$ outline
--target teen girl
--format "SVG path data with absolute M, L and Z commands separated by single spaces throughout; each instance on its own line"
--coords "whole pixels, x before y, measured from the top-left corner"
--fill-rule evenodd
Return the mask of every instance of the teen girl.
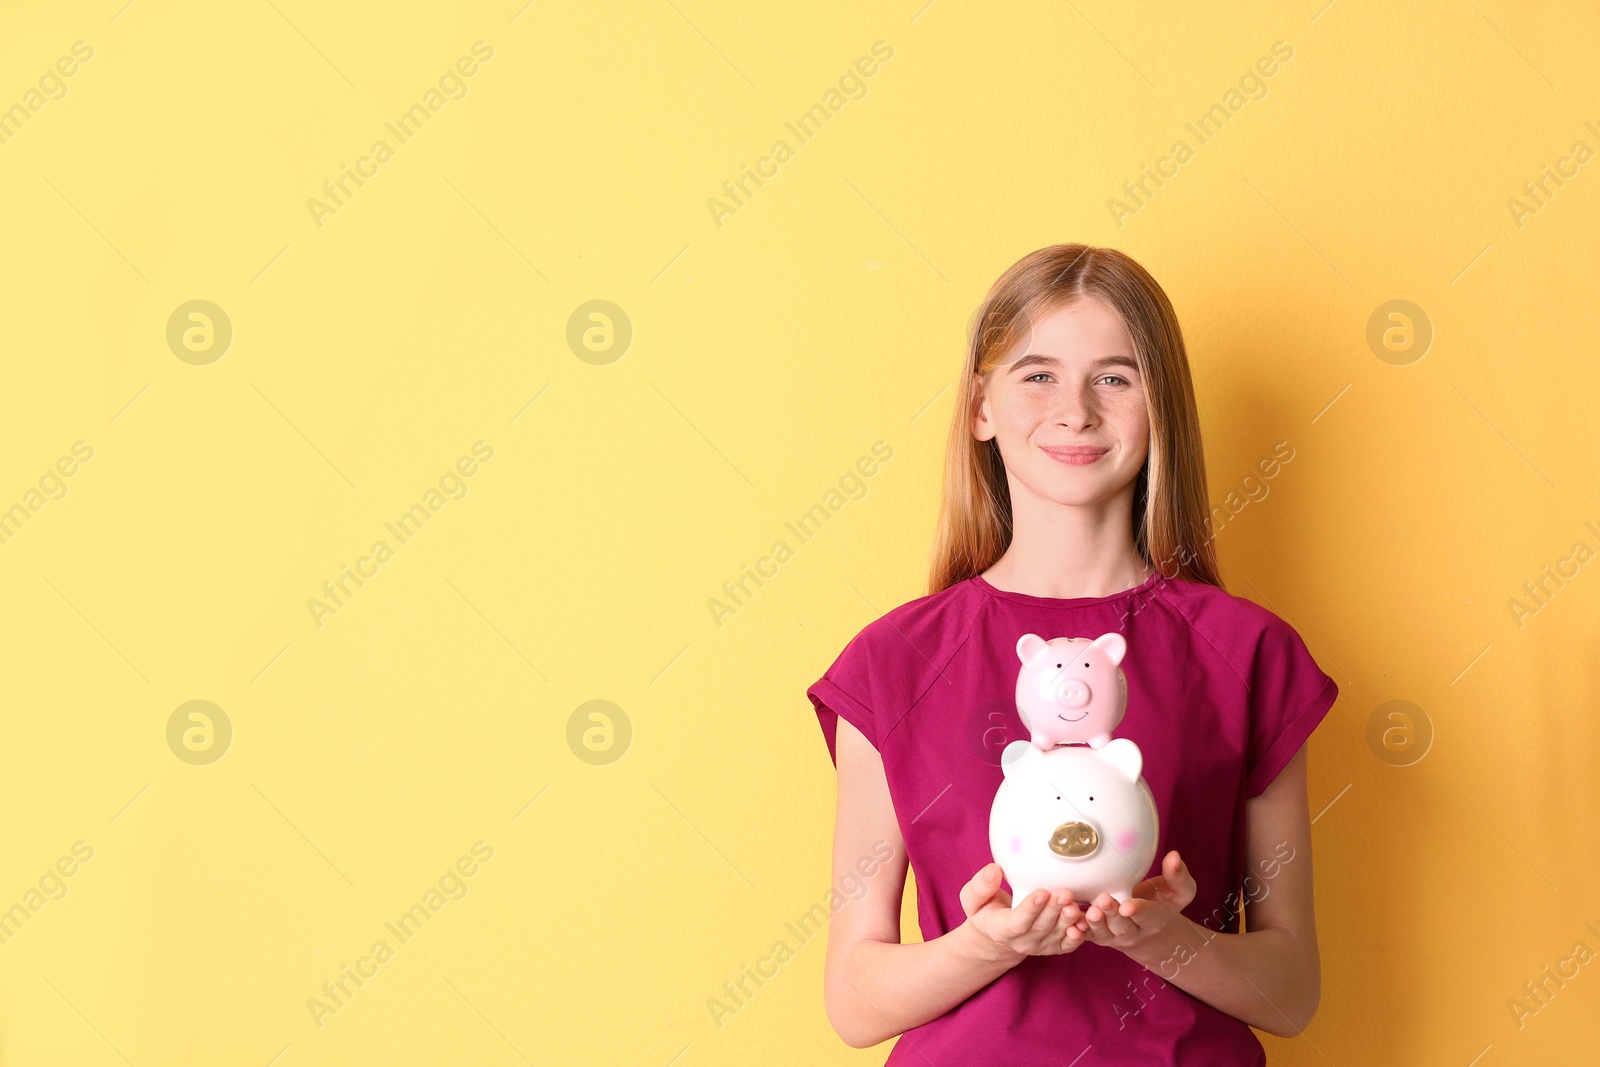
M 1009 268 L 988 293 L 972 332 L 947 448 L 942 504 L 927 594 L 866 625 L 808 692 L 839 776 L 833 879 L 890 846 L 894 855 L 830 921 L 824 988 L 827 1017 L 847 1044 L 864 1048 L 902 1034 L 886 1063 L 919 1067 L 1002 1065 L 1265 1065 L 1265 1054 L 1251 1027 L 1290 1037 L 1309 1024 L 1320 998 L 1304 744 L 1338 695 L 1293 628 L 1272 612 L 1223 589 L 1216 565 L 1197 411 L 1181 329 L 1164 291 L 1138 263 L 1113 250 L 1066 243 L 1034 251 Z M 1114 734 L 1137 742 L 1159 814 L 1158 863 L 1127 901 L 1037 891 L 1014 909 L 986 834 L 1004 744 L 1026 736 L 1014 706 L 1020 636 L 1093 638 L 1115 630 L 1126 638 L 1127 713 Z M 915 869 L 921 943 L 901 944 L 899 918 L 907 864 Z

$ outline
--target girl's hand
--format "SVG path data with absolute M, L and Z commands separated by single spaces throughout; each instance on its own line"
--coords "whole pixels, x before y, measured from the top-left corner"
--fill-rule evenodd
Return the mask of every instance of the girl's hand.
M 1132 898 L 1118 903 L 1109 893 L 1101 893 L 1086 909 L 1082 925 L 1084 937 L 1095 943 L 1131 952 L 1157 941 L 1164 929 L 1181 918 L 1180 911 L 1194 899 L 1198 887 L 1177 852 L 1173 849 L 1164 856 L 1161 875 L 1144 881 L 1134 887 Z M 1171 946 L 1159 945 L 1163 950 Z
M 1035 890 L 1025 902 L 1011 908 L 1011 895 L 1001 890 L 1002 872 L 998 864 L 991 862 L 976 873 L 960 892 L 960 900 L 969 925 L 977 931 L 991 958 L 1021 958 L 1031 955 L 1052 955 L 1072 952 L 1086 940 L 1079 904 L 1073 901 L 1071 890 Z

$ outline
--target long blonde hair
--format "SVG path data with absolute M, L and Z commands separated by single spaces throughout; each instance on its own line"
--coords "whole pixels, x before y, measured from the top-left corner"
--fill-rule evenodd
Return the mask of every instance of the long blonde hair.
M 1012 534 L 1012 511 L 1005 469 L 996 438 L 979 442 L 971 431 L 978 380 L 987 381 L 1004 356 L 1028 335 L 1037 316 L 1086 298 L 1096 298 L 1120 314 L 1131 335 L 1148 406 L 1151 437 L 1148 457 L 1136 480 L 1132 522 L 1135 545 L 1146 564 L 1167 578 L 1177 577 L 1222 587 L 1213 544 L 1200 429 L 1184 341 L 1174 310 L 1160 285 L 1134 259 L 1114 249 L 1068 243 L 1044 247 L 1018 260 L 995 281 L 974 319 L 948 439 L 941 504 L 930 568 L 929 593 L 936 593 L 987 569 L 1007 550 Z

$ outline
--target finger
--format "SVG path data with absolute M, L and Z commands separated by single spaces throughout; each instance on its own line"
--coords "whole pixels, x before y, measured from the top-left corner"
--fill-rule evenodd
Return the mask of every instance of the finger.
M 1034 918 L 1024 933 L 1024 939 L 1029 945 L 1036 946 L 1040 945 L 1054 926 L 1059 912 L 1060 907 L 1051 891 L 1041 890 L 1034 894 L 1035 900 L 1039 893 L 1044 893 L 1044 903 L 1037 911 Z
M 1177 851 L 1175 850 L 1168 853 L 1163 862 L 1163 870 L 1169 883 L 1180 895 L 1192 900 L 1196 887 L 1195 879 Z
M 1103 892 L 1096 896 L 1086 910 L 1086 916 L 1092 923 L 1103 922 L 1108 911 L 1116 906 L 1115 898 L 1108 893 Z
M 1160 925 L 1162 921 L 1160 914 L 1164 909 L 1159 908 L 1155 902 L 1140 898 L 1137 898 L 1124 902 L 1123 909 L 1127 918 L 1140 928 L 1153 928 Z
M 1081 915 L 1081 910 L 1076 903 L 1070 901 L 1071 894 L 1069 890 L 1066 895 L 1068 901 L 1060 908 L 1056 924 L 1052 936 L 1057 943 L 1065 943 L 1067 932 L 1077 928 Z
M 1005 930 L 1008 937 L 1014 939 L 1022 938 L 1031 928 L 1049 895 L 1045 890 L 1036 890 L 1014 907 L 1005 925 Z
M 1162 876 L 1154 880 L 1164 888 L 1168 895 L 1175 896 L 1181 895 L 1186 887 L 1192 886 L 1194 880 L 1191 873 L 1177 851 L 1168 851 L 1162 861 Z
M 1084 940 L 1098 944 L 1111 946 L 1113 939 L 1103 922 L 1099 923 L 1090 922 L 1084 933 Z
M 1137 924 L 1129 917 L 1122 915 L 1121 908 L 1125 905 L 1119 904 L 1114 904 L 1107 913 L 1107 927 L 1110 934 L 1115 938 L 1124 938 L 1136 935 L 1139 931 Z
M 1193 899 L 1195 888 L 1194 879 L 1176 850 L 1171 850 L 1163 858 L 1161 874 L 1141 881 L 1134 887 L 1131 897 L 1143 899 L 1166 899 L 1183 906 Z
M 1160 929 L 1182 910 L 1154 901 L 1129 901 L 1128 906 L 1128 918 L 1142 930 L 1151 929 Z
M 1051 893 L 1045 906 L 1041 909 L 1038 917 L 1030 929 L 1030 933 L 1039 940 L 1041 944 L 1048 940 L 1052 931 L 1058 927 L 1063 906 L 1062 894 L 1057 891 Z
M 965 914 L 970 918 L 1000 892 L 1001 872 L 998 863 L 990 863 L 978 871 L 962 888 L 959 895 L 960 902 Z
M 1107 924 L 1107 912 L 1113 906 L 1110 894 L 1102 893 L 1094 900 L 1085 913 L 1087 924 L 1086 932 L 1088 939 L 1098 943 L 1106 943 L 1113 939 Z

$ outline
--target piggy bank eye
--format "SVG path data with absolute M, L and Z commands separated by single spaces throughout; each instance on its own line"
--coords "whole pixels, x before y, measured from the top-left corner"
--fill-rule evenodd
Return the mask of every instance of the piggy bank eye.
M 1084 665 L 1085 668 L 1089 668 L 1090 664 L 1086 661 Z
M 1063 667 L 1064 665 L 1058 662 L 1057 667 L 1058 669 Z

